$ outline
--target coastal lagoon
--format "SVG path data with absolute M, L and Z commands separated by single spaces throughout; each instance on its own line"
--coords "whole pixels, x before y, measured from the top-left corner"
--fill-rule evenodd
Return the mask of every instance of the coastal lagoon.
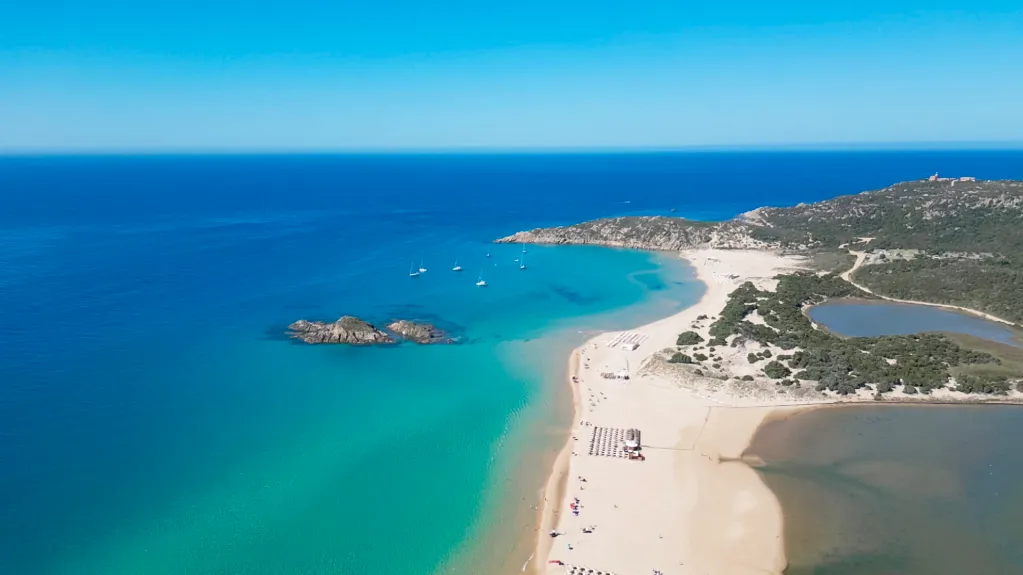
M 1015 332 L 1006 325 L 976 316 L 934 306 L 878 301 L 844 299 L 831 301 L 809 308 L 808 313 L 811 319 L 837 334 L 852 337 L 873 337 L 887 335 L 904 335 L 927 332 L 945 332 L 958 333 L 1019 347 L 1023 347 Z
M 853 406 L 816 409 L 763 424 L 747 452 L 766 461 L 757 471 L 781 502 L 785 516 L 784 537 L 790 575 L 1004 575 L 1023 572 L 1023 552 L 1018 543 L 1023 536 L 1023 453 L 1017 441 L 1023 434 L 1023 406 Z

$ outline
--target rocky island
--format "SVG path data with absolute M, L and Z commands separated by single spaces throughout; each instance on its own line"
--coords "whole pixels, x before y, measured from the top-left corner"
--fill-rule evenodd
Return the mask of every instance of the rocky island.
M 308 343 L 326 343 L 360 345 L 389 344 L 396 343 L 393 338 L 371 324 L 353 316 L 344 316 L 333 322 L 299 320 L 288 326 L 289 335 Z
M 445 332 L 428 323 L 422 323 L 406 320 L 397 320 L 389 324 L 386 332 L 361 319 L 353 316 L 344 316 L 333 322 L 299 320 L 288 326 L 288 335 L 307 343 L 316 344 L 382 345 L 398 343 L 398 339 L 423 344 L 431 344 L 440 343 L 447 344 L 456 343 Z

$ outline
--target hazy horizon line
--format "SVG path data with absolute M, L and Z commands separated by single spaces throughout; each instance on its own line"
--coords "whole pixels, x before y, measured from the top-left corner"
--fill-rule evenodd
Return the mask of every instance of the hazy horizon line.
M 446 147 L 408 147 L 273 148 L 269 147 L 235 148 L 198 147 L 79 149 L 0 149 L 0 157 L 113 156 L 246 156 L 287 155 L 300 156 L 361 155 L 372 156 L 399 155 L 551 155 L 697 153 L 726 152 L 803 152 L 882 151 L 901 152 L 934 151 L 1023 151 L 1023 140 L 1006 141 L 886 142 L 813 143 L 662 146 L 468 146 Z

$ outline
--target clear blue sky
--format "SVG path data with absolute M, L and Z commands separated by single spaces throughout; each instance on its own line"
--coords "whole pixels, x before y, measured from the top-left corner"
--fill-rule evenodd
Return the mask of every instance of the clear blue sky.
M 835 7 L 829 2 L 749 1 L 465 0 L 295 0 L 288 2 L 260 0 L 0 0 L 0 151 L 316 150 L 458 148 L 751 146 L 858 143 L 1023 141 L 1023 1 L 862 0 Z

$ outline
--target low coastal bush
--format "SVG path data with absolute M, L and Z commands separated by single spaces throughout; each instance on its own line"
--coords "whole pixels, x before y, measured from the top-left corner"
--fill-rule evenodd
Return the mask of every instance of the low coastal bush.
M 720 369 L 721 365 L 720 363 L 715 363 L 711 365 L 713 366 L 712 367 L 716 369 Z
M 745 375 L 740 379 L 743 381 L 754 381 L 754 380 L 753 376 L 749 375 Z
M 671 363 L 690 364 L 693 363 L 693 358 L 689 355 L 678 352 L 675 352 L 667 362 Z
M 777 361 L 772 361 L 767 364 L 763 368 L 765 375 L 773 379 L 782 379 L 792 374 L 791 370 Z
M 917 335 L 841 338 L 825 330 L 816 330 L 803 312 L 807 305 L 819 304 L 831 298 L 851 296 L 871 297 L 836 275 L 798 272 L 778 276 L 778 283 L 774 291 L 761 290 L 748 281 L 733 291 L 719 317 L 709 328 L 712 345 L 728 337 L 739 338 L 786 350 L 799 350 L 776 355 L 768 349 L 746 356 L 749 362 L 774 357 L 766 374 L 775 379 L 787 377 L 795 370 L 795 379 L 818 382 L 819 391 L 828 390 L 844 395 L 850 394 L 870 383 L 879 385 L 878 392 L 890 392 L 895 385 L 906 384 L 923 391 L 944 387 L 949 380 L 952 368 L 973 364 L 996 364 L 1000 361 L 992 355 L 962 348 L 943 335 L 930 333 Z M 998 393 L 1012 384 L 993 373 L 978 374 L 979 381 L 970 381 L 964 386 L 979 393 Z M 754 312 L 763 318 L 764 324 L 748 322 L 745 317 Z
M 687 331 L 680 334 L 679 335 L 675 344 L 679 346 L 694 345 L 704 342 L 704 338 L 694 331 Z
M 708 356 L 702 353 L 695 353 L 693 357 L 696 361 L 701 362 L 708 360 Z
M 1006 377 L 1002 376 L 983 378 L 967 375 L 963 375 L 956 378 L 956 390 L 967 393 L 979 393 L 1005 395 L 1011 390 L 1011 385 Z
M 702 376 L 704 375 L 704 372 L 700 369 L 695 369 L 694 372 L 695 375 Z
M 753 353 L 748 353 L 747 358 L 748 362 L 751 364 L 755 363 L 761 359 L 760 357 Z

